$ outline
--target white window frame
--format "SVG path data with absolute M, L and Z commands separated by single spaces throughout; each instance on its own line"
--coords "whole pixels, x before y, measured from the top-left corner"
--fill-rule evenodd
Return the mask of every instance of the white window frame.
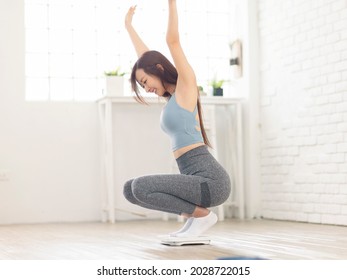
M 136 59 L 136 55 L 124 28 L 124 16 L 130 4 L 125 0 L 25 0 L 26 60 L 26 101 L 94 101 L 102 96 L 103 80 L 104 71 L 112 70 L 119 66 L 128 73 Z M 231 17 L 233 1 L 225 0 L 199 0 L 199 5 L 193 0 L 189 1 L 178 2 L 181 38 L 186 54 L 196 73 L 199 85 L 208 91 L 209 82 L 214 76 L 227 80 L 230 76 L 229 60 L 230 56 L 229 44 L 231 40 L 235 36 L 233 28 L 234 21 Z M 165 43 L 165 36 L 167 17 L 167 1 L 147 0 L 145 4 L 140 0 L 134 20 L 134 25 L 150 48 L 160 51 L 171 59 Z M 129 88 L 125 94 L 131 94 Z

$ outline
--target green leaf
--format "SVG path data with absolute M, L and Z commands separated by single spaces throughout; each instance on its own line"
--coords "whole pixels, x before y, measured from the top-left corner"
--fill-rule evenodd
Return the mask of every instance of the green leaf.
M 119 66 L 116 70 L 108 71 L 104 71 L 104 75 L 107 76 L 123 76 L 127 73 L 125 72 L 120 71 L 120 67 Z

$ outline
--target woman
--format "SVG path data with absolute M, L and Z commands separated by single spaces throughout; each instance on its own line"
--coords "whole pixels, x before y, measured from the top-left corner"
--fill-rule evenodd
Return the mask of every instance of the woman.
M 195 74 L 186 57 L 180 43 L 178 28 L 178 18 L 176 0 L 168 0 L 169 8 L 169 14 L 166 41 L 173 59 L 175 66 L 159 52 L 149 50 L 132 26 L 132 20 L 136 7 L 130 7 L 125 19 L 125 26 L 138 56 L 138 60 L 133 67 L 131 77 L 131 84 L 139 102 L 145 102 L 140 95 L 138 85 L 150 92 L 167 99 L 167 103 L 161 114 L 161 127 L 171 138 L 173 154 L 177 162 L 181 174 L 154 175 L 139 177 L 126 182 L 124 188 L 124 195 L 130 202 L 143 207 L 184 216 L 187 220 L 184 226 L 179 231 L 169 234 L 176 237 L 198 236 L 202 234 L 217 222 L 217 215 L 207 208 L 222 204 L 230 195 L 230 178 L 224 169 L 208 151 L 209 143 L 203 126 L 200 101 Z

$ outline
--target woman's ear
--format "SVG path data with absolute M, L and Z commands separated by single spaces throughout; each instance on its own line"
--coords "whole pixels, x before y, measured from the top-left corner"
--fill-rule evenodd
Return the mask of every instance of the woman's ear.
M 164 72 L 164 68 L 161 64 L 157 63 L 159 64 L 156 64 L 157 69 L 158 69 L 162 72 Z

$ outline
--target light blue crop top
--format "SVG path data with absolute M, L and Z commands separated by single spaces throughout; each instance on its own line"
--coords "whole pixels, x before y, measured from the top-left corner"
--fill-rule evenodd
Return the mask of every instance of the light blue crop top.
M 198 113 L 197 107 L 191 112 L 183 108 L 177 103 L 175 95 L 173 93 L 168 102 L 161 112 L 160 123 L 162 129 L 171 139 L 172 150 L 174 151 L 180 148 L 193 144 L 197 143 L 204 142 L 200 129 L 199 122 L 196 118 L 196 114 Z

